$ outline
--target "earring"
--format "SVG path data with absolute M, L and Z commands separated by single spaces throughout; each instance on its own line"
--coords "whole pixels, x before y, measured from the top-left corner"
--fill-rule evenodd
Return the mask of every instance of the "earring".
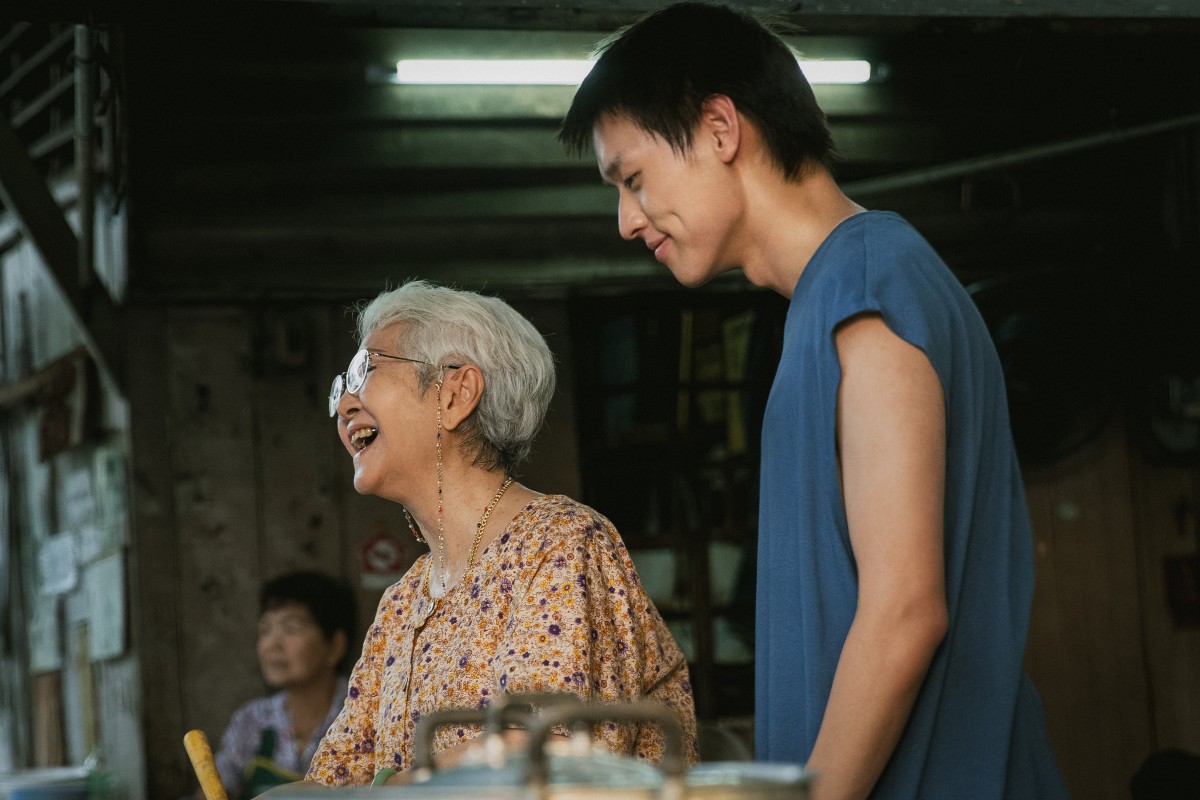
M 414 520 L 406 508 L 402 506 L 402 510 L 409 528 L 417 542 L 421 544 L 427 544 L 416 525 Z

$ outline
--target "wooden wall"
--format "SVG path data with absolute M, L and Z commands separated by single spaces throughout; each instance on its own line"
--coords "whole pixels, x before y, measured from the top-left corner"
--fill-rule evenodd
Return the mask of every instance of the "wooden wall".
M 264 692 L 254 652 L 258 589 L 264 580 L 294 568 L 318 568 L 344 576 L 359 588 L 360 634 L 369 624 L 382 588 L 360 570 L 360 551 L 367 540 L 383 532 L 401 542 L 406 566 L 423 550 L 413 539 L 396 505 L 354 493 L 351 468 L 327 413 L 327 390 L 334 374 L 344 368 L 357 346 L 345 303 L 241 306 L 141 306 L 133 309 L 129 329 L 135 534 L 140 582 L 140 648 L 144 670 L 149 797 L 175 797 L 193 788 L 192 775 L 180 741 L 187 730 L 200 727 L 215 744 L 236 707 Z M 533 303 L 521 308 L 547 336 L 560 364 L 560 391 L 522 480 L 533 488 L 578 494 L 570 372 L 565 356 L 566 320 L 558 306 Z
M 1101 800 L 1127 800 L 1130 779 L 1145 758 L 1159 749 L 1178 747 L 1200 753 L 1200 628 L 1176 625 L 1169 610 L 1163 578 L 1163 558 L 1180 552 L 1196 558 L 1195 520 L 1197 468 L 1153 464 L 1131 434 L 1139 420 L 1115 419 L 1097 439 L 1056 465 L 1025 471 L 1028 499 L 1035 532 L 1037 583 L 1026 661 L 1027 669 L 1041 694 L 1050 737 L 1073 797 Z M 1180 508 L 1194 512 L 1181 518 Z

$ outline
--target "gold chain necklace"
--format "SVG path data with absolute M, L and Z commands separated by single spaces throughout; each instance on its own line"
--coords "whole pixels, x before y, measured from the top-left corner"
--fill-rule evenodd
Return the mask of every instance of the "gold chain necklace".
M 491 514 L 513 481 L 513 477 L 507 476 L 487 506 L 477 526 L 471 549 L 466 564 L 466 570 L 470 569 L 474 562 L 478 547 L 484 530 L 489 520 Z

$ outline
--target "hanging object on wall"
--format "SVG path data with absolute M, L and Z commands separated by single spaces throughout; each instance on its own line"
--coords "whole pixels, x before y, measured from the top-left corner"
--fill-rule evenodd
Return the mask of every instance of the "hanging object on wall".
M 40 542 L 37 557 L 39 591 L 44 595 L 51 596 L 68 594 L 74 590 L 78 584 L 79 575 L 78 564 L 75 553 L 75 538 L 71 532 L 62 532 L 47 537 Z
M 87 658 L 93 662 L 117 657 L 125 653 L 126 634 L 125 591 L 126 582 L 123 553 L 113 553 L 84 567 L 82 571 L 82 585 L 87 599 L 89 632 Z
M 401 578 L 410 559 L 406 559 L 406 550 L 402 540 L 385 528 L 382 527 L 360 547 L 360 574 L 361 584 L 364 589 L 381 589 L 386 588 Z
M 79 349 L 53 363 L 45 369 L 37 403 L 39 412 L 39 459 L 44 461 L 83 442 L 86 437 L 90 407 L 94 396 L 89 373 L 93 368 L 85 350 Z
M 51 363 L 37 373 L 34 399 L 39 416 L 38 431 L 39 459 L 44 462 L 58 454 L 83 443 L 89 434 L 96 395 L 95 382 L 95 365 L 84 348 L 77 349 Z
M 1163 582 L 1168 607 L 1176 628 L 1200 628 L 1200 506 L 1194 493 L 1188 492 L 1180 496 L 1175 505 L 1176 536 L 1172 544 L 1173 552 L 1168 553 L 1162 558 Z

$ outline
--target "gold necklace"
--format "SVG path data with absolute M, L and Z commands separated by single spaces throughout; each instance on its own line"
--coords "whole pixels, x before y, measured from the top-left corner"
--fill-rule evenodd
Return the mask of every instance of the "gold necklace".
M 478 547 L 484 530 L 489 520 L 491 514 L 513 481 L 513 477 L 507 476 L 487 506 L 477 526 L 471 549 L 466 564 L 466 570 L 470 569 L 474 562 Z

